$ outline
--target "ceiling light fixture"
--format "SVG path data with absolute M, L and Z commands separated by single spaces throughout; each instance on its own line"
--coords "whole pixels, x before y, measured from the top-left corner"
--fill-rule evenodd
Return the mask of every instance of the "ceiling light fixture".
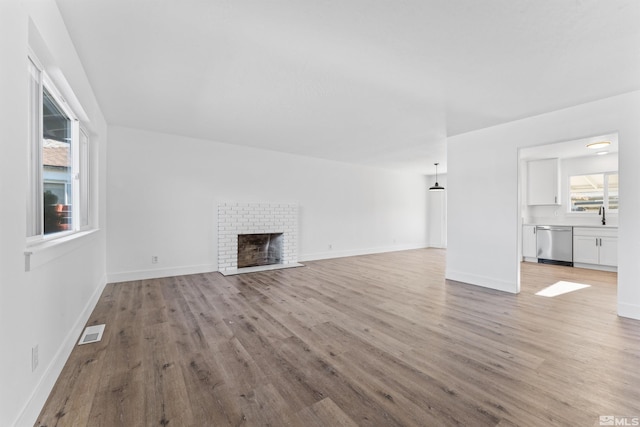
M 609 153 L 608 151 L 600 151 L 595 154 L 597 155 L 605 155 Z
M 610 145 L 612 143 L 609 141 L 597 141 L 599 142 L 595 142 L 587 144 L 586 147 L 590 149 L 597 149 L 606 147 Z
M 434 163 L 434 164 L 436 167 L 436 180 L 435 185 L 429 188 L 429 191 L 444 191 L 445 189 L 445 188 L 439 185 L 438 182 L 438 174 L 437 170 L 439 163 Z

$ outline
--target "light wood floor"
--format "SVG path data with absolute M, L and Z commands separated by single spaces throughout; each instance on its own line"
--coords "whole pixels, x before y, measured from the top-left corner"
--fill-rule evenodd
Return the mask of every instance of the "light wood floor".
M 616 317 L 616 274 L 525 263 L 522 267 L 522 293 L 513 295 L 444 280 L 445 251 L 428 249 L 312 262 L 307 267 L 227 277 L 214 273 L 107 285 L 88 324 L 107 323 L 103 342 L 75 347 L 36 425 L 43 426 L 370 426 L 431 426 L 454 425 L 483 426 L 599 426 L 599 415 L 640 416 L 640 322 Z M 534 293 L 558 280 L 579 281 L 592 287 L 553 298 L 537 297 Z

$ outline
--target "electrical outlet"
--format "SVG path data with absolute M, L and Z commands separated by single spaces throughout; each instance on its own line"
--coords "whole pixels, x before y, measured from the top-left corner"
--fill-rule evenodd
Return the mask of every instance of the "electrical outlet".
M 152 264 L 156 264 L 160 261 L 159 260 L 158 256 L 155 255 L 151 257 L 151 262 Z
M 36 346 L 32 347 L 32 372 L 34 372 L 38 366 L 39 362 L 39 348 L 37 344 Z

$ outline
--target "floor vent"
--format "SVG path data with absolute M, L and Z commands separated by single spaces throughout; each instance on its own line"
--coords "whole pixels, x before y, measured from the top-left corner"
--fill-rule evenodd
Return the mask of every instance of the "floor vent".
M 96 325 L 87 327 L 84 331 L 82 335 L 78 344 L 79 345 L 97 342 L 101 340 L 105 327 L 105 323 L 100 325 Z

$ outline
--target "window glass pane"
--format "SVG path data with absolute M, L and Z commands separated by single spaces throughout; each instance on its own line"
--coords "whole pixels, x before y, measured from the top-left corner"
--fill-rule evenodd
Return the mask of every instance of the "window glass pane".
M 619 200 L 618 191 L 618 174 L 612 174 L 607 176 L 608 180 L 608 208 L 611 210 L 618 210 L 618 204 Z
M 42 162 L 43 196 L 44 234 L 48 234 L 71 229 L 72 225 L 72 162 L 71 144 L 72 132 L 72 122 L 63 112 L 51 94 L 45 89 L 43 93 L 43 133 Z
M 591 175 L 570 176 L 570 199 L 572 212 L 593 212 L 597 213 L 599 208 L 603 205 L 604 199 L 604 174 L 595 174 Z

